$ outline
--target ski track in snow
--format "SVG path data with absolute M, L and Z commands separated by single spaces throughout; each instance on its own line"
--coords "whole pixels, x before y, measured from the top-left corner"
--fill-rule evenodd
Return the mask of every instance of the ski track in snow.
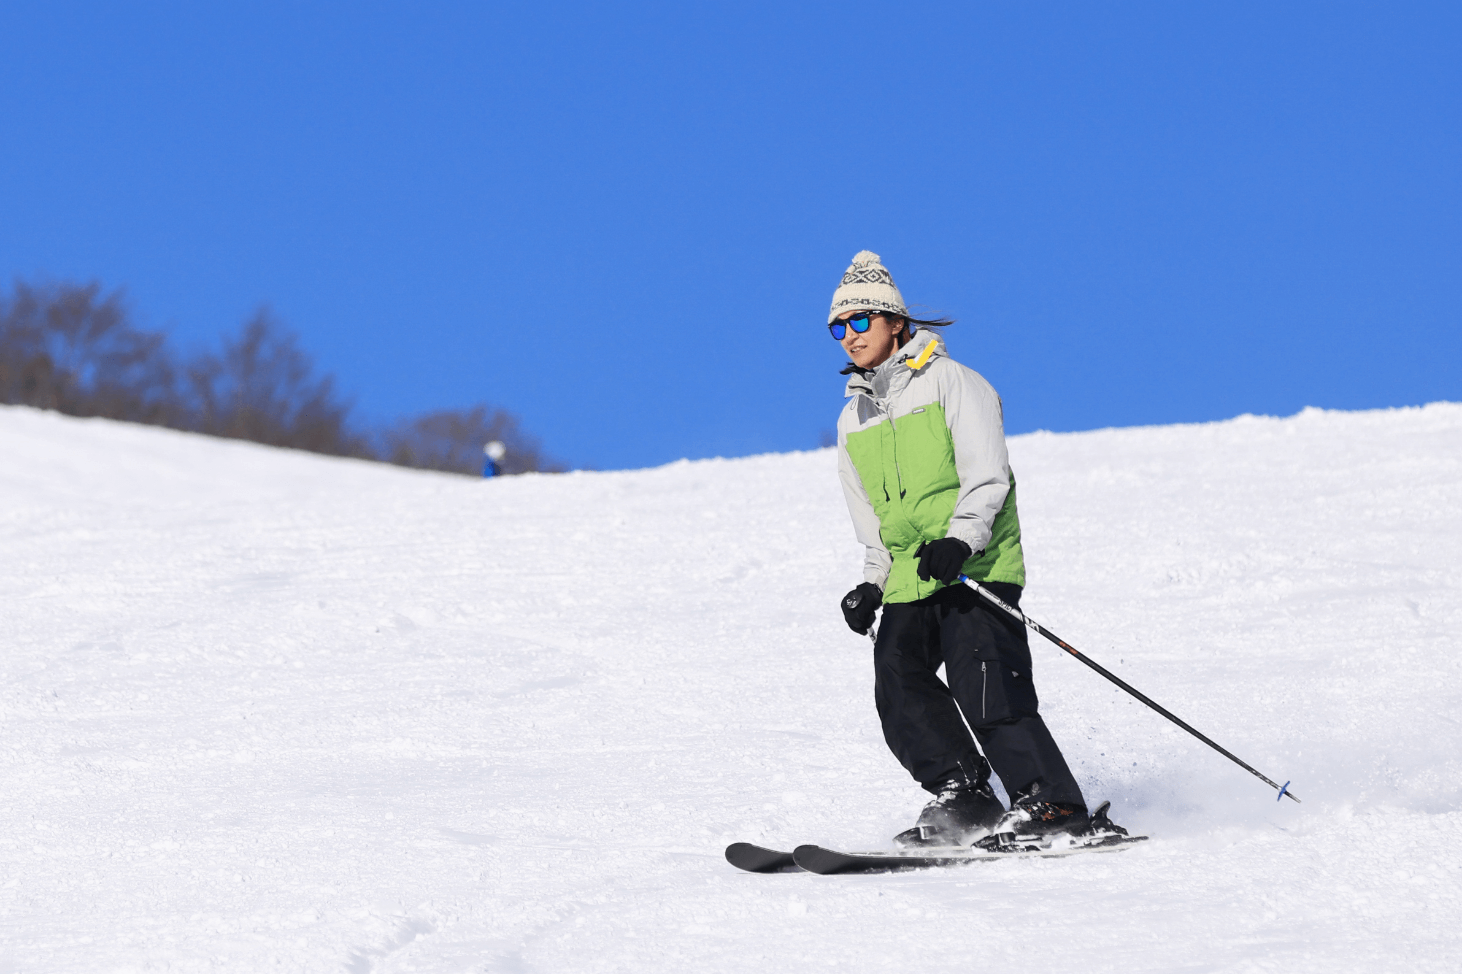
M 1091 800 L 1113 799 L 1115 820 L 1154 839 L 1117 855 L 1015 861 L 883 876 L 745 875 L 720 858 L 728 841 L 883 848 L 926 800 L 884 748 L 874 712 L 868 642 L 846 631 L 835 604 L 860 570 L 830 451 L 672 464 L 658 469 L 478 480 L 389 468 L 127 425 L 0 406 L 0 636 L 4 639 L 0 752 L 0 972 L 197 971 L 451 972 L 1048 969 L 1058 971 L 1451 971 L 1462 967 L 1462 727 L 1462 404 L 1011 438 L 1036 619 L 1301 796 L 1292 804 L 1051 647 L 1033 644 L 1045 714 Z

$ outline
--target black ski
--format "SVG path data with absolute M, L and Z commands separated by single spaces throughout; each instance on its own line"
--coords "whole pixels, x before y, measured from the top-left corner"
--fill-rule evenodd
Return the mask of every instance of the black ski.
M 1109 834 L 1066 845 L 1040 846 L 1036 845 L 1014 846 L 1008 851 L 995 852 L 969 848 L 928 849 L 920 851 L 895 851 L 852 853 L 833 850 L 815 845 L 801 845 L 794 850 L 793 859 L 797 865 L 811 872 L 823 874 L 884 872 L 961 865 L 976 862 L 989 862 L 1021 857 L 1061 857 L 1092 852 L 1108 852 L 1120 850 L 1131 844 L 1146 840 L 1147 836 Z
M 759 873 L 767 873 L 799 870 L 792 853 L 775 850 L 744 842 L 737 842 L 728 846 L 725 851 L 725 857 L 730 864 L 744 870 Z

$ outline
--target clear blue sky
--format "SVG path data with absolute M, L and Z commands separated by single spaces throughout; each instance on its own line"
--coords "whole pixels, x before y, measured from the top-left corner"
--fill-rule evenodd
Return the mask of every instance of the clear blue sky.
M 602 468 L 815 446 L 841 406 L 840 352 L 822 327 L 832 289 L 855 250 L 879 251 L 910 302 L 958 317 L 950 348 L 1001 390 L 1010 432 L 1217 419 L 1241 413 L 1399 405 L 1462 397 L 1462 8 L 1454 3 L 916 3 L 130 4 L 49 2 L 0 5 L 0 277 L 95 279 L 126 288 L 143 322 L 201 344 L 268 302 L 371 419 L 485 401 L 514 410 L 557 457 Z

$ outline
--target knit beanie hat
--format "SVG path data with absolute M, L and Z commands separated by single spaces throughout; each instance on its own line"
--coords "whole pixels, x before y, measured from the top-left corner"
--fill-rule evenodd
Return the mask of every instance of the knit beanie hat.
M 829 325 L 841 313 L 854 309 L 880 310 L 907 317 L 909 313 L 889 271 L 882 265 L 880 256 L 864 249 L 855 255 L 834 294 L 828 319 Z

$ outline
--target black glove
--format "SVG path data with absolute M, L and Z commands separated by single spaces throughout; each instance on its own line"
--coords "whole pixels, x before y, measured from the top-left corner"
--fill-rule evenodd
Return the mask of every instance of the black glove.
M 881 604 L 882 598 L 881 590 L 872 583 L 864 582 L 848 593 L 841 601 L 841 607 L 849 628 L 861 635 L 866 635 L 874 621 L 876 611 Z
M 922 543 L 915 553 L 919 560 L 917 572 L 919 578 L 926 581 L 934 579 L 947 584 L 954 582 L 962 570 L 964 562 L 971 557 L 972 551 L 966 543 L 956 538 L 948 537 L 934 541 Z

